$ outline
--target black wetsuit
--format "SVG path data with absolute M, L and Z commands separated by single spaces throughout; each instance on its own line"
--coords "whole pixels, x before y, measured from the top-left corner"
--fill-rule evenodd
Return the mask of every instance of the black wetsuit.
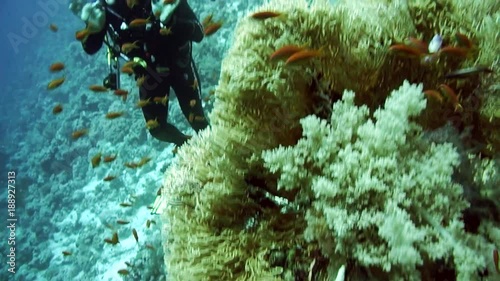
M 120 46 L 126 43 L 134 43 L 138 47 L 126 54 L 130 58 L 138 57 L 147 62 L 147 68 L 139 67 L 134 67 L 134 73 L 137 78 L 144 76 L 145 80 L 140 89 L 140 100 L 146 100 L 150 99 L 150 103 L 142 108 L 146 121 L 157 119 L 159 126 L 150 130 L 151 135 L 162 141 L 171 142 L 181 146 L 189 138 L 171 124 L 167 123 L 168 103 L 154 102 L 155 98 L 160 99 L 168 95 L 171 86 L 174 90 L 183 113 L 189 121 L 192 127 L 196 132 L 207 127 L 208 123 L 204 114 L 200 98 L 200 82 L 196 68 L 191 56 L 191 41 L 200 42 L 204 37 L 202 26 L 186 0 L 181 0 L 168 23 L 161 27 L 159 21 L 154 19 L 151 15 L 151 1 L 144 1 L 131 9 L 127 7 L 125 0 L 116 0 L 114 4 L 106 7 L 106 28 L 99 33 L 90 35 L 82 44 L 85 51 L 89 54 L 94 54 L 101 48 L 107 30 L 114 30 L 118 36 L 113 40 Z M 142 25 L 136 28 L 121 29 L 124 23 L 128 24 L 135 19 L 147 19 L 150 24 Z M 161 28 L 165 31 L 162 35 Z

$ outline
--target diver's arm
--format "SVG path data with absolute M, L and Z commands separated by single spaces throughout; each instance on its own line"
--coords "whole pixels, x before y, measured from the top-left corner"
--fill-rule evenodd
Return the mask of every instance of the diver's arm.
M 176 12 L 172 20 L 174 22 L 171 27 L 172 34 L 177 40 L 182 41 L 186 41 L 188 40 L 196 42 L 200 42 L 204 37 L 203 28 L 201 24 L 197 18 L 195 14 L 187 2 L 187 0 L 180 0 L 180 2 Z
M 97 53 L 102 46 L 106 32 L 106 29 L 103 29 L 103 30 L 97 33 L 91 34 L 84 40 L 82 42 L 82 46 L 85 52 L 90 55 Z

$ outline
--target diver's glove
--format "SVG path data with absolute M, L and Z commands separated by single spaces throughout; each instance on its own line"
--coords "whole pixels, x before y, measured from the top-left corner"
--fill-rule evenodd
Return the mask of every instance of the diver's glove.
M 164 24 L 168 23 L 173 13 L 178 6 L 180 2 L 180 0 L 176 0 L 172 3 L 166 4 L 165 5 L 164 0 L 151 0 L 152 11 L 155 16 Z
M 84 4 L 85 0 L 72 0 L 71 4 L 70 4 L 69 8 L 75 15 L 79 17 L 85 22 L 90 33 L 97 33 L 103 30 L 105 23 L 105 11 L 101 4 L 97 1 L 93 3 L 88 3 Z

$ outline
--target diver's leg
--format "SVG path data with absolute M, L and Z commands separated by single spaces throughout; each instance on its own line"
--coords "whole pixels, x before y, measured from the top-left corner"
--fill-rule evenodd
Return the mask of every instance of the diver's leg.
M 149 130 L 149 131 L 153 137 L 161 141 L 170 142 L 175 144 L 178 146 L 182 145 L 189 137 L 185 135 L 174 126 L 171 124 L 167 123 L 168 111 L 168 94 L 170 87 L 170 78 L 166 75 L 154 75 L 146 74 L 146 78 L 140 88 L 140 100 L 149 100 L 148 104 L 142 107 L 143 114 L 146 121 L 153 120 L 157 120 L 160 126 Z M 158 100 L 155 102 L 155 97 Z
M 189 54 L 189 62 L 181 66 L 177 65 L 179 68 L 172 72 L 173 76 L 171 85 L 174 90 L 183 113 L 190 123 L 192 128 L 197 132 L 205 128 L 209 125 L 206 117 L 204 113 L 201 101 L 201 89 L 200 82 L 196 68 L 196 67 Z

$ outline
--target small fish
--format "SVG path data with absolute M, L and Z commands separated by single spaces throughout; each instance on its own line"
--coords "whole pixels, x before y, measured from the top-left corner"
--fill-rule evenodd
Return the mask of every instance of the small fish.
M 121 69 L 121 72 L 126 74 L 130 74 L 130 75 L 134 73 L 133 69 L 131 67 L 127 67 L 123 66 Z
M 139 243 L 139 240 L 137 232 L 135 228 L 133 228 L 132 231 L 132 233 L 137 243 Z
M 204 121 L 205 119 L 205 117 L 203 116 L 195 116 L 194 120 L 197 121 Z
M 105 92 L 109 90 L 109 89 L 101 85 L 93 85 L 89 86 L 89 89 L 94 92 Z
M 111 155 L 109 156 L 104 156 L 103 158 L 103 162 L 107 163 L 111 162 L 115 160 L 117 156 L 115 155 Z
M 256 12 L 251 15 L 252 18 L 254 19 L 263 20 L 267 19 L 281 16 L 282 14 L 278 12 L 270 11 L 262 11 L 260 12 Z
M 117 178 L 115 177 L 117 176 L 110 175 L 106 176 L 104 179 L 103 177 L 103 181 L 104 181 L 108 182 L 113 180 Z
M 97 153 L 97 154 L 93 156 L 91 160 L 92 168 L 94 168 L 98 166 L 99 166 L 99 165 L 101 161 L 101 153 Z
M 138 164 L 139 166 L 140 167 L 148 163 L 153 158 L 149 157 L 145 156 L 146 157 L 142 157 Z
M 427 90 L 423 92 L 426 97 L 438 101 L 439 103 L 443 103 L 443 98 L 440 92 L 436 90 Z
M 479 65 L 467 68 L 465 68 L 453 71 L 445 75 L 444 77 L 448 79 L 454 79 L 467 78 L 474 75 L 484 72 L 485 73 L 492 73 L 493 71 L 492 69 L 486 66 L 480 65 Z
M 157 119 L 151 119 L 146 122 L 146 128 L 149 130 L 151 130 L 155 128 L 159 127 L 159 121 L 158 123 Z
M 156 221 L 155 220 L 151 220 L 151 223 L 156 225 Z
M 150 98 L 149 98 L 145 100 L 144 99 L 140 99 L 137 103 L 136 106 L 139 108 L 141 108 L 150 104 L 151 102 L 150 103 Z
M 57 72 L 62 70 L 66 67 L 65 66 L 62 62 L 56 62 L 52 64 L 51 64 L 49 68 L 50 71 L 53 72 Z
M 122 100 L 125 101 L 127 100 L 128 92 L 127 90 L 121 89 L 117 89 L 114 91 L 114 95 L 122 97 Z
M 419 57 L 425 54 L 422 50 L 419 49 L 419 48 L 403 44 L 395 44 L 389 47 L 389 51 L 400 57 L 405 57 L 412 58 Z
M 149 244 L 147 244 L 146 243 L 145 248 L 150 250 L 154 251 L 157 249 L 155 247 Z
M 445 55 L 453 57 L 461 57 L 459 58 L 466 57 L 469 53 L 469 49 L 463 47 L 449 46 L 445 46 L 439 50 L 439 54 L 441 55 Z
M 71 256 L 72 254 L 72 252 L 68 251 L 62 251 L 63 256 Z
M 120 269 L 119 271 L 118 269 L 118 274 L 123 275 L 121 276 L 125 276 L 129 274 L 129 271 L 126 269 Z
M 150 228 L 151 222 L 149 219 L 146 221 L 146 227 L 149 228 Z
M 155 97 L 153 98 L 153 102 L 157 104 L 161 104 L 166 105 L 168 102 L 168 95 L 167 95 L 163 97 Z
M 80 138 L 84 136 L 88 133 L 88 129 L 82 129 L 72 132 L 71 137 L 75 140 Z
M 281 47 L 271 54 L 270 57 L 271 60 L 285 57 L 287 58 L 296 53 L 300 51 L 306 50 L 305 49 L 305 47 L 293 45 L 286 45 Z
M 205 27 L 204 29 L 204 33 L 207 37 L 212 35 L 218 31 L 222 26 L 222 21 L 217 22 L 213 23 L 212 23 Z
M 123 220 L 117 220 L 116 222 L 121 225 L 125 225 L 131 223 L 129 221 Z
M 150 22 L 150 18 L 145 19 L 143 18 L 138 18 L 133 20 L 127 25 L 132 28 L 138 27 L 141 27 L 149 23 Z
M 163 27 L 165 28 L 161 28 L 159 31 L 159 34 L 163 36 L 167 36 L 173 33 L 170 27 L 166 28 L 168 27 Z
M 202 23 L 201 21 L 203 27 L 205 27 L 210 24 L 212 23 L 213 15 L 214 14 L 210 14 L 206 16 L 202 21 Z
M 323 56 L 322 49 L 316 50 L 307 49 L 295 53 L 288 58 L 285 63 L 287 65 L 304 61 L 310 59 L 319 57 Z
M 108 112 L 105 116 L 106 119 L 115 119 L 124 115 L 124 112 L 120 111 L 121 112 Z
M 420 39 L 418 39 L 414 37 L 408 37 L 405 42 L 405 45 L 418 49 L 422 54 L 424 54 L 428 52 L 428 44 L 424 41 Z
M 175 3 L 175 0 L 164 0 L 163 3 L 163 4 L 167 5 L 165 4 L 171 4 Z
M 131 207 L 132 205 L 132 204 L 127 202 L 123 202 L 119 204 L 121 207 Z
M 191 124 L 194 120 L 194 115 L 195 117 L 194 113 L 190 113 L 188 117 L 189 124 L 190 122 Z
M 112 237 L 111 239 L 109 238 L 105 238 L 104 241 L 105 242 L 109 244 L 115 245 L 119 243 L 119 240 L 117 232 L 114 232 Z
M 58 30 L 58 26 L 52 23 L 52 24 L 49 25 L 49 29 L 54 32 L 57 32 Z
M 135 42 L 129 43 L 124 43 L 121 47 L 121 51 L 125 54 L 129 53 L 130 52 L 135 49 L 137 49 L 139 48 L 138 43 L 141 41 L 137 40 Z
M 149 205 L 148 204 L 147 209 L 152 210 L 153 208 L 153 206 Z
M 464 47 L 470 49 L 472 49 L 474 46 L 473 42 L 470 39 L 470 38 L 465 35 L 461 33 L 456 33 L 455 38 L 460 47 Z
M 494 249 L 493 252 L 493 259 L 495 268 L 498 274 L 499 272 L 500 274 L 500 264 L 499 253 L 497 249 Z
M 63 110 L 63 108 L 61 104 L 57 104 L 53 107 L 52 112 L 55 115 L 61 113 Z
M 56 88 L 63 84 L 64 80 L 65 82 L 65 77 L 60 77 L 62 78 L 53 79 L 55 80 L 50 81 L 47 87 L 48 90 L 51 90 Z
M 146 77 L 147 76 L 143 75 L 142 76 L 137 78 L 136 82 L 136 86 L 140 88 L 144 83 L 146 79 Z
M 88 36 L 90 35 L 90 30 L 88 26 L 87 28 L 85 28 L 76 32 L 75 35 L 76 40 L 81 41 L 85 41 Z
M 464 110 L 459 102 L 459 98 L 456 94 L 454 90 L 452 88 L 445 84 L 441 84 L 438 89 L 440 90 L 440 91 L 454 107 L 455 112 L 461 112 Z
M 132 267 L 133 268 L 134 267 L 133 264 L 132 264 L 129 262 L 125 262 L 125 265 L 129 266 L 127 267 Z
M 138 168 L 138 164 L 133 162 L 128 162 L 124 163 L 124 165 L 125 167 L 134 169 Z

